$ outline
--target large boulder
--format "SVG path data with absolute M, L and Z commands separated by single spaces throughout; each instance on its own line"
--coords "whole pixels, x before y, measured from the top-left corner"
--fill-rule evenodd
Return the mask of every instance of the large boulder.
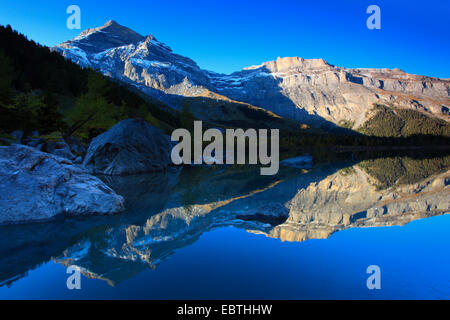
M 0 224 L 45 220 L 52 218 L 59 215 L 74 216 L 97 214 L 114 214 L 124 210 L 124 198 L 118 195 L 98 178 L 90 175 L 67 159 L 39 151 L 27 146 L 16 144 L 8 147 L 0 147 Z
M 17 143 L 21 143 L 21 142 L 24 137 L 24 132 L 20 130 L 16 130 L 11 133 L 10 132 L 10 136 L 11 136 L 15 139 Z
M 36 137 L 27 137 L 24 142 L 24 146 L 25 145 L 38 149 L 36 150 L 42 151 L 45 145 L 45 141 L 43 139 Z
M 69 147 L 71 152 L 75 155 L 80 156 L 85 154 L 87 150 L 83 143 L 78 139 L 74 137 L 67 137 L 65 140 L 67 143 Z
M 128 119 L 120 122 L 114 126 L 109 130 L 93 139 L 89 147 L 85 158 L 83 164 L 89 172 L 97 174 L 114 175 L 134 174 L 138 173 L 164 171 L 171 163 L 170 157 L 172 145 L 171 139 L 160 130 L 152 126 L 143 120 L 137 119 Z
M 74 160 L 76 158 L 74 154 L 72 153 L 71 149 L 67 143 L 63 138 L 60 138 L 56 141 L 48 141 L 46 145 L 46 151 L 49 153 L 62 157 L 66 158 L 70 160 Z

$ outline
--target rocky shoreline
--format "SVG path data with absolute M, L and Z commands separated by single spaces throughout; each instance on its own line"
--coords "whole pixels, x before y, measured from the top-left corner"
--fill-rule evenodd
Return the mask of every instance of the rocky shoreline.
M 28 146 L 15 144 L 8 147 L 0 147 L 0 224 L 5 224 L 46 220 L 54 218 L 61 215 L 66 216 L 77 216 L 95 214 L 115 214 L 124 210 L 124 198 L 118 195 L 109 187 L 98 178 L 87 173 L 84 169 L 65 158 L 40 151 Z
M 15 132 L 10 146 L 0 146 L 0 224 L 8 224 L 41 221 L 45 221 L 59 216 L 106 215 L 115 214 L 125 210 L 124 199 L 93 174 L 116 175 L 163 171 L 170 165 L 170 152 L 171 144 L 170 137 L 164 134 L 158 129 L 139 119 L 128 119 L 120 122 L 104 133 L 93 139 L 87 151 L 77 139 L 71 138 L 47 142 L 34 136 L 26 138 L 22 132 Z M 85 153 L 84 160 L 80 154 Z

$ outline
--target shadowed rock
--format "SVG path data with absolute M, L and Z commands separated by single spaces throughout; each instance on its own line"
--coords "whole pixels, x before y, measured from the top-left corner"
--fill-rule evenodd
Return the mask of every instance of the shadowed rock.
M 163 171 L 171 164 L 170 156 L 172 145 L 170 137 L 164 134 L 158 129 L 152 126 L 143 120 L 133 119 L 128 119 L 120 122 L 104 133 L 94 138 L 89 147 L 83 164 L 89 172 L 98 174 L 113 175 L 119 175 Z
M 47 152 L 70 160 L 74 160 L 76 158 L 72 152 L 70 147 L 66 142 L 66 141 L 61 138 L 56 141 L 51 141 L 47 142 L 46 146 L 46 150 Z
M 76 216 L 94 214 L 113 214 L 124 210 L 124 200 L 98 178 L 90 175 L 67 159 L 39 151 L 33 148 L 21 145 L 14 145 L 9 147 L 0 147 L 0 224 L 44 220 L 60 215 Z

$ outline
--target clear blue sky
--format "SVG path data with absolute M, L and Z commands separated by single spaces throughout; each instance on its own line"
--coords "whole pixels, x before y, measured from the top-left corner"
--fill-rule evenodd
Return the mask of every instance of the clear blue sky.
M 38 1 L 6 0 L 0 2 L 0 24 L 8 24 L 39 43 L 51 46 L 75 37 L 80 31 L 66 29 L 66 7 L 72 3 L 80 6 L 82 13 L 82 29 L 103 25 L 108 20 L 112 19 L 144 35 L 152 34 L 159 40 L 169 45 L 176 52 L 194 59 L 202 68 L 227 73 L 239 70 L 244 67 L 286 56 L 299 56 L 305 58 L 322 58 L 337 66 L 352 67 L 399 68 L 411 73 L 450 78 L 450 0 L 409 1 L 381 0 L 304 1 L 298 0 L 224 0 L 144 1 L 130 0 L 124 1 L 72 0 Z M 366 7 L 376 3 L 381 9 L 381 30 L 367 30 L 366 25 Z

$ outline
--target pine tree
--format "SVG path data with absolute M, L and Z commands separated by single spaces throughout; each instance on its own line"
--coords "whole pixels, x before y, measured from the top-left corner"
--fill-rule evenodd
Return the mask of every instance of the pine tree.
M 37 111 L 37 120 L 39 127 L 39 132 L 45 134 L 57 131 L 61 131 L 66 128 L 67 125 L 65 124 L 63 115 L 59 112 L 58 107 L 58 102 L 52 93 L 46 91 L 42 96 L 42 104 Z
M 7 104 L 11 102 L 13 92 L 12 88 L 12 84 L 14 79 L 15 74 L 13 68 L 11 59 L 6 56 L 2 50 L 0 50 L 0 103 Z
M 181 123 L 181 127 L 182 127 L 193 133 L 194 123 L 195 118 L 188 105 L 186 104 L 184 104 L 181 111 L 180 115 Z

